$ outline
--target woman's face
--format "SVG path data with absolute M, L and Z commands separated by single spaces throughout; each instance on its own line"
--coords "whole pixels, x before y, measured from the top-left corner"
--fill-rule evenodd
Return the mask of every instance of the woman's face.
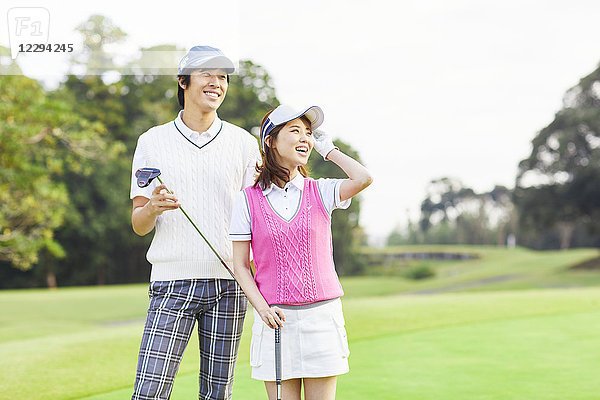
M 274 140 L 270 140 L 270 144 L 276 156 L 277 161 L 283 166 L 291 171 L 299 166 L 307 164 L 309 156 L 314 145 L 314 141 L 310 124 L 299 118 L 286 123 Z

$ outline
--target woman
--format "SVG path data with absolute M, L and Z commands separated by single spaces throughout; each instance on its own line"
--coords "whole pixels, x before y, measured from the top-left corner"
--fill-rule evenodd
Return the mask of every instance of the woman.
M 372 178 L 365 167 L 339 150 L 325 133 L 316 130 L 323 121 L 323 111 L 315 106 L 300 110 L 282 105 L 267 114 L 261 124 L 261 145 L 262 165 L 257 166 L 258 176 L 254 185 L 239 193 L 234 204 L 230 234 L 233 245 L 234 270 L 239 283 L 254 308 L 254 320 L 251 351 L 252 378 L 264 381 L 269 399 L 275 399 L 274 329 L 281 326 L 282 366 L 282 399 L 300 399 L 301 390 L 304 385 L 305 399 L 335 399 L 337 375 L 348 372 L 348 347 L 340 298 L 343 292 L 334 267 L 331 234 L 331 212 L 337 208 L 347 208 L 352 197 L 371 184 Z M 348 179 L 312 179 L 307 177 L 305 166 L 313 147 L 327 160 L 333 161 L 347 173 Z M 253 253 L 256 272 L 253 277 L 250 260 L 250 247 Z

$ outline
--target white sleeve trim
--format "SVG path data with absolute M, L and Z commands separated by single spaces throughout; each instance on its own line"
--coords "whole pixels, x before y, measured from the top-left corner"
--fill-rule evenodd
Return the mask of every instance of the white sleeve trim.
M 342 202 L 340 198 L 340 193 L 339 188 L 344 179 L 339 179 L 321 178 L 317 180 L 317 185 L 319 192 L 322 201 L 326 211 L 331 215 L 333 210 L 339 208 L 345 209 L 349 207 L 351 203 L 351 199 L 348 199 Z
M 251 241 L 251 234 L 234 234 L 230 233 L 228 236 L 230 241 Z
M 236 196 L 232 212 L 230 231 L 228 237 L 230 241 L 247 241 L 251 240 L 251 222 L 248 203 L 246 198 L 245 191 L 240 191 Z
M 335 200 L 335 208 L 333 209 L 346 209 L 350 206 L 351 202 L 351 198 L 341 201 L 340 187 L 344 180 L 345 179 L 340 179 L 336 184 L 335 190 L 337 194 L 336 193 Z

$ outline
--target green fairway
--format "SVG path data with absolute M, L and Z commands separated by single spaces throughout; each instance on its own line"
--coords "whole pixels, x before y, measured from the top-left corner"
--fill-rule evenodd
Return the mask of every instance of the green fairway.
M 375 274 L 387 278 L 386 282 L 369 288 L 365 285 L 358 284 L 375 294 L 406 292 L 416 292 L 435 293 L 451 291 L 478 291 L 553 288 L 592 286 L 600 286 L 600 270 L 571 270 L 572 266 L 600 257 L 599 249 L 577 249 L 565 251 L 534 251 L 522 248 L 509 249 L 489 246 L 402 246 L 386 248 L 382 250 L 367 248 L 364 252 L 367 256 L 377 253 L 384 262 L 372 268 Z M 441 252 L 473 254 L 478 259 L 460 261 L 414 260 L 402 262 L 390 260 L 395 253 L 430 253 Z M 402 278 L 402 271 L 409 266 L 426 266 L 436 273 L 433 278 L 414 281 Z M 394 291 L 389 291 L 389 287 L 394 287 Z
M 600 305 L 600 288 L 535 289 L 502 291 L 490 284 L 493 291 L 484 292 L 485 286 L 480 284 L 475 291 L 429 295 L 405 295 L 424 287 L 449 287 L 456 281 L 445 282 L 439 275 L 431 282 L 411 283 L 399 277 L 352 277 L 342 281 L 346 294 L 343 301 L 351 352 L 351 372 L 339 378 L 338 399 L 355 399 L 597 399 L 600 392 Z M 0 399 L 125 399 L 130 397 L 147 300 L 147 285 L 125 285 L 108 287 L 66 288 L 53 291 L 41 290 L 0 291 L 0 377 Z M 251 314 L 247 318 L 236 371 L 234 399 L 266 399 L 262 382 L 251 380 L 248 362 Z M 176 381 L 172 399 L 179 400 L 197 398 L 198 341 L 194 338 L 188 347 Z M 540 264 L 536 263 L 535 254 L 524 251 L 517 259 L 529 257 L 532 271 L 553 270 L 564 275 L 569 251 L 551 255 L 538 253 Z M 454 264 L 465 273 L 484 277 L 483 270 L 491 272 L 491 265 L 501 266 L 499 261 L 481 259 Z M 582 254 L 573 252 L 571 262 L 581 262 Z M 506 256 L 506 264 L 517 263 Z M 437 265 L 441 272 L 449 266 Z

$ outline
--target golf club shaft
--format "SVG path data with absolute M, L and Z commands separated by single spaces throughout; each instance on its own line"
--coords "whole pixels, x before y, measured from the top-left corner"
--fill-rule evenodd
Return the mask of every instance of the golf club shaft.
M 280 329 L 278 326 L 275 330 L 275 370 L 276 374 L 277 396 L 277 400 L 281 400 L 281 374 L 282 376 L 281 369 L 281 334 Z
M 193 226 L 196 230 L 201 236 L 208 245 L 213 252 L 217 257 L 221 263 L 236 281 L 237 281 L 233 272 L 226 264 L 207 239 L 202 233 L 183 208 L 184 207 L 179 207 L 180 209 L 188 220 Z M 157 177 L 158 181 L 162 184 L 164 184 L 160 178 L 161 177 Z M 167 187 L 166 189 L 169 194 L 173 194 L 172 193 Z

